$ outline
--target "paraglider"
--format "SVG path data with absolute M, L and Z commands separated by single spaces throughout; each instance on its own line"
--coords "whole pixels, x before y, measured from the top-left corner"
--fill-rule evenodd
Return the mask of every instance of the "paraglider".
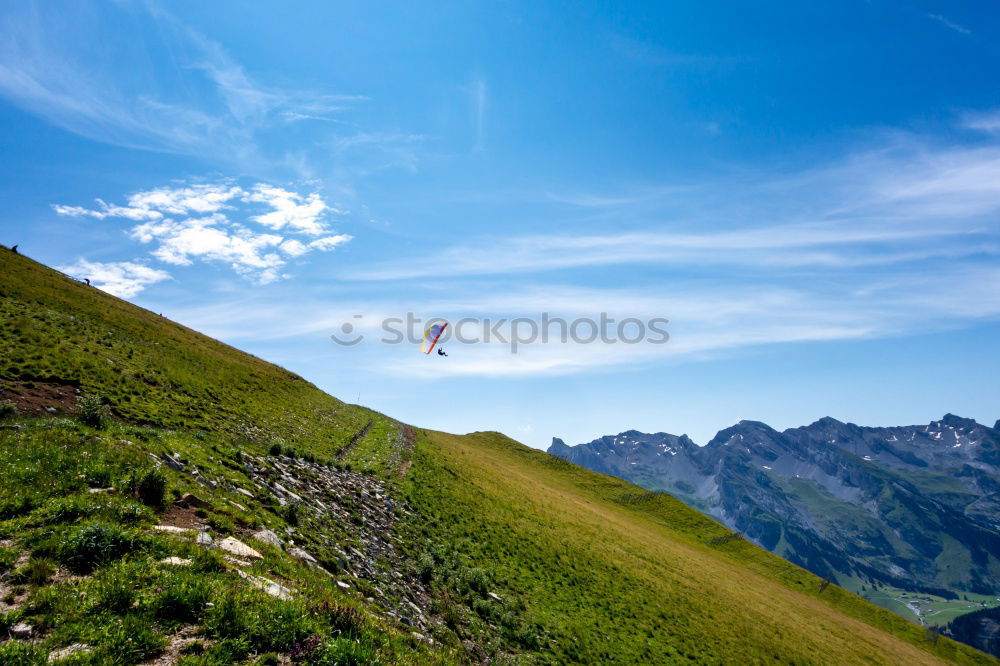
M 448 325 L 447 322 L 431 324 L 425 331 L 422 346 L 422 352 L 426 355 L 431 354 Z M 443 349 L 438 348 L 438 355 L 445 356 L 448 354 L 443 353 Z
M 439 347 L 437 351 L 438 355 L 441 356 L 447 356 L 447 354 L 444 350 L 443 347 Z

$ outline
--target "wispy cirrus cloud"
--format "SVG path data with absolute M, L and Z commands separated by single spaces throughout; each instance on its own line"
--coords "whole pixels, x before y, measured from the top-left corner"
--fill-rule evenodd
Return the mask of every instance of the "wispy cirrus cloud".
M 471 93 L 475 135 L 475 141 L 472 148 L 473 152 L 481 152 L 485 147 L 485 125 L 488 100 L 488 93 L 486 81 L 481 76 L 477 76 L 474 81 L 471 88 Z
M 646 188 L 619 195 L 579 193 L 562 197 L 546 192 L 548 200 L 600 211 L 615 230 L 572 234 L 529 234 L 471 240 L 437 253 L 354 270 L 349 278 L 365 280 L 392 280 L 435 275 L 481 275 L 634 264 L 789 269 L 837 270 L 962 257 L 995 257 L 1000 247 L 1000 145 L 940 146 L 919 137 L 895 136 L 887 145 L 854 154 L 837 163 L 770 178 L 735 178 L 732 183 Z M 619 218 L 629 219 L 628 230 L 620 230 Z M 669 204 L 670 214 L 656 208 Z
M 954 31 L 964 35 L 971 35 L 973 31 L 957 23 L 940 14 L 928 13 L 927 17 L 937 22 Z
M 535 235 L 491 239 L 482 244 L 453 247 L 429 257 L 353 271 L 344 277 L 356 280 L 394 280 L 433 276 L 481 275 L 537 272 L 585 267 L 645 263 L 721 265 L 775 268 L 847 268 L 924 260 L 939 257 L 1000 253 L 1000 242 L 984 243 L 982 237 L 965 230 L 920 229 L 868 230 L 863 228 L 845 229 L 823 223 L 760 228 L 752 230 L 713 234 L 636 233 L 580 236 L 560 235 Z M 966 236 L 975 242 L 957 247 L 943 247 L 937 241 L 945 236 Z M 924 241 L 912 247 L 899 247 L 900 241 Z M 879 246 L 859 250 L 865 244 Z M 888 243 L 897 246 L 887 250 Z
M 1000 132 L 1000 111 L 994 110 L 992 111 L 968 113 L 963 116 L 963 124 L 966 128 L 992 134 Z
M 720 54 L 689 53 L 672 50 L 660 44 L 619 33 L 614 33 L 609 36 L 609 43 L 612 50 L 619 55 L 638 64 L 655 67 L 704 70 L 734 65 L 746 59 L 742 57 Z
M 806 281 L 785 285 L 778 279 L 742 284 L 716 279 L 662 280 L 626 288 L 580 286 L 539 282 L 498 289 L 497 282 L 449 282 L 445 295 L 429 289 L 403 296 L 334 301 L 303 294 L 303 301 L 292 305 L 274 293 L 260 292 L 209 307 L 197 307 L 173 313 L 180 321 L 228 340 L 296 340 L 296 346 L 338 332 L 345 321 L 353 323 L 353 333 L 366 335 L 363 345 L 341 349 L 340 362 L 395 377 L 436 378 L 470 376 L 515 377 L 567 375 L 711 359 L 766 345 L 873 339 L 961 328 L 1000 317 L 1000 270 L 993 266 L 957 266 L 931 272 L 918 268 L 887 276 L 868 275 L 852 281 Z M 577 318 L 598 319 L 603 312 L 619 323 L 626 318 L 667 318 L 670 340 L 665 344 L 609 344 L 560 341 L 559 324 L 550 324 L 551 341 L 524 344 L 512 355 L 509 343 L 513 318 L 528 318 L 539 324 L 542 312 L 570 323 Z M 466 344 L 451 340 L 452 362 L 429 365 L 419 353 L 419 343 L 386 345 L 379 341 L 388 337 L 383 322 L 389 317 L 403 318 L 408 311 L 425 321 L 441 316 L 454 324 L 463 317 L 491 320 L 492 340 Z
M 246 188 L 228 182 L 159 188 L 135 193 L 128 197 L 125 205 L 112 205 L 99 200 L 97 209 L 56 204 L 52 208 L 61 216 L 123 219 L 138 223 L 129 228 L 128 236 L 140 243 L 156 245 L 150 255 L 163 263 L 185 267 L 197 261 L 225 263 L 241 275 L 258 284 L 266 284 L 289 276 L 282 270 L 290 259 L 297 259 L 313 251 L 330 251 L 352 239 L 349 235 L 333 233 L 325 216 L 345 213 L 327 204 L 318 193 L 301 194 L 265 183 L 258 183 Z M 146 284 L 136 283 L 139 287 L 127 295 L 135 294 Z M 268 229 L 259 232 L 253 225 Z
M 321 140 L 302 147 L 295 159 L 289 159 L 283 132 L 288 124 L 321 121 L 330 126 L 329 135 L 337 137 L 338 116 L 368 101 L 368 96 L 269 85 L 256 79 L 221 46 L 176 18 L 172 13 L 155 2 L 128 2 L 69 6 L 64 3 L 25 3 L 8 7 L 0 16 L 0 96 L 64 129 L 93 140 L 129 148 L 193 156 L 226 168 L 265 177 L 282 170 L 294 169 L 297 176 L 307 176 L 317 168 L 308 162 L 324 162 Z M 142 30 L 144 39 L 120 39 L 121 34 Z M 157 56 L 169 52 L 169 61 Z M 120 63 L 130 63 L 125 72 Z M 395 149 L 391 139 L 387 150 Z

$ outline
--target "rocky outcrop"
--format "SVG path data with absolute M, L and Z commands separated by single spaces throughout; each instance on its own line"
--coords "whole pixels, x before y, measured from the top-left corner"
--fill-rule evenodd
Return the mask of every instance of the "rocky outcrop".
M 198 544 L 224 551 L 230 564 L 250 583 L 279 598 L 290 598 L 295 592 L 273 581 L 241 571 L 265 555 L 245 542 L 251 541 L 281 549 L 304 565 L 326 573 L 339 588 L 363 595 L 369 604 L 407 627 L 427 633 L 438 620 L 432 618 L 430 591 L 418 575 L 416 565 L 402 552 L 404 520 L 416 515 L 406 503 L 392 498 L 386 484 L 379 478 L 340 467 L 287 456 L 254 456 L 242 453 L 238 463 L 251 485 L 245 488 L 220 477 L 210 477 L 180 455 L 157 457 L 158 462 L 189 475 L 207 488 L 209 496 L 224 491 L 268 505 L 294 525 L 280 530 L 261 528 L 233 536 L 215 537 L 205 528 L 158 525 L 155 529 L 185 537 L 194 537 Z M 173 506 L 190 510 L 196 507 L 211 506 L 211 501 L 185 494 Z M 412 432 L 401 428 L 399 447 L 412 446 Z M 365 428 L 356 439 L 363 439 Z
M 393 499 L 385 483 L 376 477 L 333 466 L 285 456 L 244 456 L 242 465 L 254 487 L 245 489 L 256 497 L 273 500 L 287 516 L 300 523 L 282 535 L 264 528 L 248 535 L 253 540 L 281 548 L 305 565 L 324 570 L 342 589 L 359 591 L 386 615 L 426 634 L 432 624 L 430 591 L 416 573 L 416 566 L 402 551 L 403 536 L 399 533 L 404 519 L 415 515 L 406 503 Z

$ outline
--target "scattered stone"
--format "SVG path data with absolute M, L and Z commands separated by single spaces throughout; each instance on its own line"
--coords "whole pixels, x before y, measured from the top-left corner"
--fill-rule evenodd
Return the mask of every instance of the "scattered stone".
M 425 640 L 425 636 L 424 635 L 419 633 L 419 632 L 414 631 L 410 633 L 414 638 L 421 641 Z
M 303 561 L 309 564 L 318 564 L 317 560 L 314 557 L 304 550 L 300 548 L 293 548 L 288 551 L 288 554 L 295 558 Z
M 166 454 L 162 454 L 163 461 L 167 466 L 176 471 L 181 472 L 184 470 L 184 465 L 178 460 Z
M 243 543 L 232 537 L 227 537 L 218 543 L 219 548 L 229 553 L 238 557 L 257 559 L 263 559 L 263 556 L 257 551 Z
M 191 493 L 185 493 L 179 500 L 190 506 L 205 509 L 209 509 L 213 506 L 208 502 Z
M 297 494 L 290 491 L 279 483 L 274 483 L 273 486 L 274 490 L 281 494 L 286 496 L 296 502 L 302 502 L 302 497 Z
M 186 528 L 168 525 L 157 525 L 152 527 L 155 530 L 172 534 L 189 534 L 194 532 L 195 530 L 191 528 Z
M 188 566 L 193 562 L 189 559 L 180 558 L 175 556 L 171 556 L 160 560 L 161 563 L 176 566 Z
M 241 494 L 247 497 L 248 498 L 253 499 L 254 495 L 249 491 L 245 489 L 238 487 L 235 490 L 236 492 Z
M 236 502 L 227 499 L 227 500 L 230 504 L 244 512 L 248 511 L 246 507 Z
M 30 625 L 22 622 L 14 625 L 10 630 L 11 637 L 18 639 L 24 639 L 29 638 L 35 629 Z
M 8 430 L 19 431 L 22 429 L 22 425 L 18 424 L 11 425 L 0 425 L 0 430 Z
M 364 580 L 369 586 L 365 596 L 371 596 L 383 615 L 395 618 L 405 614 L 411 629 L 429 638 L 436 620 L 430 619 L 431 595 L 427 585 L 415 577 L 401 574 L 413 568 L 403 549 L 403 544 L 395 528 L 398 522 L 414 512 L 405 501 L 394 497 L 384 482 L 370 475 L 284 456 L 255 456 L 244 453 L 240 462 L 249 480 L 247 487 L 257 495 L 272 495 L 280 506 L 301 500 L 303 510 L 308 512 L 332 535 L 349 535 L 345 542 L 336 536 L 324 542 L 325 552 L 323 563 L 332 573 L 330 580 L 348 595 L 356 585 L 353 579 Z M 274 543 L 271 536 L 294 557 L 293 550 L 314 555 L 313 550 L 293 527 L 266 530 L 260 529 L 245 536 L 246 543 Z M 222 483 L 229 492 L 244 494 L 236 484 Z M 320 565 L 301 557 L 297 558 L 318 571 Z
M 45 411 L 51 414 L 57 414 L 59 410 L 55 408 L 55 407 L 49 406 L 44 407 Z
M 492 592 L 490 592 L 486 594 L 488 596 L 494 600 L 500 602 L 502 601 L 502 598 L 498 595 Z
M 112 492 L 114 488 L 91 488 L 86 491 L 90 494 L 96 494 Z
M 204 531 L 200 531 L 196 537 L 196 543 L 200 545 L 208 547 L 212 545 L 213 541 L 212 536 L 208 532 Z
M 261 578 L 262 588 L 267 593 L 279 599 L 288 600 L 292 598 L 292 594 L 289 589 L 277 583 Z
M 67 658 L 76 654 L 86 654 L 91 652 L 92 648 L 86 644 L 76 643 L 49 653 L 47 660 L 50 664 Z
M 252 536 L 258 541 L 272 545 L 281 549 L 282 545 L 281 538 L 274 532 L 268 529 L 261 529 Z
M 292 592 L 286 587 L 266 578 L 251 575 L 237 569 L 236 572 L 239 576 L 256 587 L 279 599 L 288 600 L 293 598 Z

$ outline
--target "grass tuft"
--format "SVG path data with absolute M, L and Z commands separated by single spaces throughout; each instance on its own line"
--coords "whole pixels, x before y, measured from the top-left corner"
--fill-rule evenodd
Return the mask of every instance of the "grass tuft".
M 145 538 L 133 531 L 106 522 L 94 521 L 74 530 L 67 535 L 60 548 L 59 553 L 60 560 L 74 572 L 85 574 L 104 564 L 114 561 L 145 546 L 147 542 Z
M 95 429 L 100 430 L 104 428 L 110 415 L 109 407 L 105 403 L 103 398 L 98 394 L 88 393 L 81 396 L 77 402 L 78 410 L 78 417 L 81 423 Z

